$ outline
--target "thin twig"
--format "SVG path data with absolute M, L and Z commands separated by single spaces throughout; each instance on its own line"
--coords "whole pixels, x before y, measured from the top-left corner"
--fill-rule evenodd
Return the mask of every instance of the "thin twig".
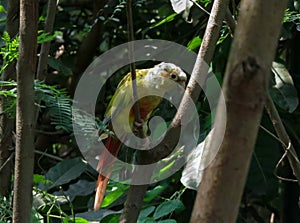
M 37 150 L 33 151 L 37 154 L 41 154 L 40 155 L 48 157 L 54 160 L 61 161 L 59 162 L 63 161 L 63 159 L 59 157 L 52 155 L 42 151 Z
M 44 80 L 46 76 L 47 73 L 48 57 L 49 52 L 50 48 L 50 42 L 44 42 L 41 46 L 40 54 L 38 63 L 37 74 L 37 79 L 40 80 Z M 52 34 L 53 32 L 53 28 L 55 19 L 56 9 L 56 5 L 57 1 L 55 0 L 48 0 L 47 16 L 46 17 L 45 23 L 44 32 L 48 34 Z
M 45 131 L 37 129 L 35 129 L 35 132 L 40 134 L 47 135 L 53 135 L 51 136 L 56 135 L 61 135 L 66 133 L 66 132 L 62 130 L 54 131 L 56 132 Z
M 36 77 L 39 80 L 43 80 L 45 79 L 47 75 L 48 61 L 48 56 L 50 48 L 50 42 L 45 42 L 43 43 L 42 43 L 39 57 L 37 70 Z M 44 31 L 46 33 L 51 34 L 53 33 L 53 29 L 56 11 L 56 5 L 57 1 L 55 0 L 49 0 L 48 2 L 47 13 L 45 22 Z M 39 111 L 38 109 L 35 109 L 35 122 L 37 122 Z M 36 103 L 40 104 L 40 100 Z
M 277 110 L 269 94 L 268 93 L 266 102 L 265 107 L 273 124 L 275 130 L 285 150 L 285 153 L 282 159 L 286 156 L 287 157 L 293 172 L 293 173 L 297 180 L 299 187 L 300 185 L 300 163 L 297 154 L 285 129 Z
M 230 30 L 231 34 L 232 36 L 233 34 L 235 29 L 236 23 L 236 22 L 233 17 L 233 16 L 228 7 L 227 8 L 226 14 L 224 20 L 228 26 Z M 210 16 L 210 12 L 208 11 L 198 3 L 194 0 L 191 0 L 199 9 L 205 13 Z
M 138 216 L 143 204 L 143 199 L 147 189 L 149 185 L 134 185 L 134 180 L 140 176 L 140 168 L 137 167 L 133 174 L 132 186 L 131 184 L 122 216 L 121 215 L 119 223 L 133 223 L 137 221 Z M 128 41 L 129 39 L 128 45 L 129 51 L 130 69 L 132 81 L 132 90 L 133 98 L 134 102 L 138 102 L 138 95 L 136 79 L 136 75 L 134 59 L 134 54 L 133 56 L 134 48 L 133 44 L 134 38 L 133 20 L 132 15 L 131 0 L 127 0 L 126 7 L 127 16 L 128 32 Z M 133 110 L 134 112 L 134 122 L 140 123 L 137 127 L 138 134 L 140 138 L 145 138 L 145 134 L 143 130 L 142 123 L 140 112 L 139 103 L 134 103 Z M 151 178 L 152 172 L 151 172 L 147 178 Z M 140 145 L 143 146 L 145 145 Z
M 261 125 L 260 124 L 260 128 L 264 130 L 264 131 L 275 139 L 282 144 L 286 144 L 284 142 L 269 130 L 263 126 Z
M 291 143 L 289 143 L 288 147 L 285 147 L 285 151 L 281 158 L 280 159 L 277 163 L 273 173 L 274 173 L 275 176 L 279 179 L 283 181 L 296 182 L 298 181 L 294 179 L 290 179 L 288 178 L 282 177 L 277 174 L 277 170 L 278 170 L 281 163 L 283 162 L 284 158 L 286 158 L 289 150 L 290 150 L 291 146 Z
M 6 160 L 0 167 L 0 173 L 5 166 L 6 166 L 9 161 L 11 161 L 15 154 L 14 152 L 10 154 L 10 155 Z
M 134 53 L 133 55 L 134 49 L 133 42 L 131 41 L 134 41 L 134 37 L 133 20 L 132 15 L 131 0 L 127 0 L 126 6 L 128 30 L 128 40 L 129 40 L 128 44 L 129 52 L 128 50 L 130 64 L 130 68 L 132 83 L 132 93 L 134 102 L 138 102 L 138 95 L 136 79 L 136 75 L 134 59 Z M 142 122 L 140 112 L 139 103 L 134 103 L 133 107 L 134 115 L 135 122 L 141 123 Z M 145 138 L 145 135 L 141 124 L 141 128 L 138 128 L 138 133 L 141 138 Z
M 194 4 L 209 16 L 210 16 L 210 12 L 209 12 L 197 2 L 195 0 L 191 0 Z

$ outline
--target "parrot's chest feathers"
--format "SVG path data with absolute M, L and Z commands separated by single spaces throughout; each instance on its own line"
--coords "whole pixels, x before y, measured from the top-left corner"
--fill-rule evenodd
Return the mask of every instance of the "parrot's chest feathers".
M 161 97 L 157 96 L 147 96 L 142 98 L 138 101 L 139 105 L 141 118 L 144 120 L 147 120 L 152 111 L 158 106 L 162 99 Z M 134 117 L 133 109 L 131 109 L 130 112 L 130 116 Z

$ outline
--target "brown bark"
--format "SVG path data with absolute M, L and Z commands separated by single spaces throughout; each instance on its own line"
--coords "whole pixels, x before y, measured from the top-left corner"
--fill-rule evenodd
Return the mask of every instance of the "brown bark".
M 48 62 L 48 56 L 50 48 L 50 42 L 46 42 L 41 45 L 41 47 L 40 54 L 38 63 L 37 74 L 37 79 L 40 80 L 44 80 L 47 74 Z M 56 1 L 48 0 L 47 14 L 45 22 L 44 32 L 47 33 L 52 34 L 53 32 L 53 27 L 55 18 L 56 8 Z
M 17 65 L 17 106 L 16 129 L 16 147 L 15 170 L 13 209 L 13 222 L 16 223 L 30 223 L 30 218 L 32 202 L 32 188 L 33 178 L 34 156 L 34 85 L 34 79 L 36 68 L 37 35 L 38 4 L 38 0 L 20 0 L 20 27 L 19 32 L 20 36 L 19 53 L 19 57 Z
M 9 158 L 12 156 L 13 148 L 12 134 L 14 127 L 14 120 L 8 118 L 6 114 L 4 114 L 4 105 L 7 99 L 4 97 L 0 97 L 0 158 L 0 180 L 1 178 L 0 185 L 0 196 L 8 196 L 11 189 L 12 167 L 12 159 Z M 16 36 L 18 29 L 19 7 L 19 0 L 9 0 L 8 3 L 7 14 L 7 18 L 6 29 L 11 38 L 13 38 Z M 2 80 L 15 79 L 16 75 L 15 63 L 11 63 L 13 64 L 8 65 L 1 77 Z
M 191 222 L 235 222 L 237 217 L 240 202 L 259 125 L 266 97 L 268 83 L 271 64 L 275 53 L 283 14 L 287 1 L 277 0 L 259 0 L 257 1 L 245 0 L 241 4 L 240 15 L 225 75 L 223 87 L 223 91 L 225 98 L 227 113 L 225 136 L 216 158 L 210 166 L 204 171 L 202 181 L 199 187 L 197 196 L 192 215 Z M 219 137 L 218 125 L 223 122 L 225 117 L 219 112 L 222 105 L 219 105 L 214 127 L 215 131 L 212 137 Z

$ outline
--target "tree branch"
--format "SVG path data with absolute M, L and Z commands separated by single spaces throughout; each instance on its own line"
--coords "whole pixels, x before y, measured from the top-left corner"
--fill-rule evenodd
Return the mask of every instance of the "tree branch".
M 214 130 L 212 138 L 216 139 L 221 136 L 218 127 L 226 119 L 226 124 L 225 135 L 216 157 L 213 161 L 203 173 L 203 177 L 199 187 L 191 219 L 191 223 L 202 222 L 235 222 L 237 217 L 240 202 L 243 191 L 254 146 L 256 139 L 267 91 L 267 85 L 269 81 L 269 75 L 272 61 L 274 57 L 283 14 L 287 1 L 260 0 L 254 2 L 250 0 L 244 0 L 241 4 L 240 16 L 230 54 L 223 84 L 223 91 L 225 98 L 227 113 L 226 117 L 220 111 L 224 105 L 219 103 L 214 125 Z M 267 21 L 272 21 L 272 25 Z
M 284 143 L 282 146 L 283 146 L 287 153 L 286 154 L 288 159 L 294 175 L 296 178 L 299 185 L 300 185 L 300 164 L 298 159 L 297 154 L 292 144 L 283 124 L 276 107 L 273 102 L 272 99 L 268 93 L 266 102 L 265 107 L 270 118 L 272 122 L 274 128 L 280 140 L 280 141 Z M 232 31 L 234 31 L 236 26 L 236 22 L 233 18 L 228 8 L 227 10 L 226 17 L 226 21 Z
M 147 189 L 148 185 L 134 185 L 134 182 L 130 182 L 132 183 L 130 187 L 124 209 L 121 217 L 119 223 L 132 223 L 136 222 L 140 211 L 143 205 L 143 199 Z M 130 69 L 132 80 L 132 92 L 134 101 L 138 101 L 138 95 L 136 79 L 136 75 L 134 59 L 134 53 L 133 55 L 134 49 L 133 47 L 134 35 L 131 0 L 127 0 L 126 4 L 126 8 L 128 29 L 128 38 L 129 42 L 128 43 L 129 53 Z M 134 103 L 133 109 L 134 113 L 134 122 L 142 123 L 140 112 L 139 103 Z M 143 130 L 143 125 L 139 125 L 137 129 L 139 137 L 145 138 L 145 134 Z M 139 167 L 133 172 L 134 178 L 138 177 L 139 173 L 141 172 Z M 150 179 L 152 174 L 152 170 L 148 177 Z
M 37 79 L 40 80 L 44 80 L 47 74 L 48 60 L 48 56 L 50 48 L 50 42 L 44 42 L 41 46 L 40 54 L 38 63 L 37 74 Z M 53 28 L 55 19 L 56 9 L 56 1 L 54 0 L 49 0 L 48 2 L 47 13 L 44 30 L 45 33 L 52 34 L 53 32 Z

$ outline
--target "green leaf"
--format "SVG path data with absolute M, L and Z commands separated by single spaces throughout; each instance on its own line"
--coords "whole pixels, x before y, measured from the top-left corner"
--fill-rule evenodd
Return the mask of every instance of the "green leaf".
M 0 5 L 0 13 L 6 13 L 6 11 L 3 5 Z
M 170 214 L 175 211 L 181 211 L 185 208 L 184 207 L 183 203 L 179 200 L 169 200 L 160 204 L 156 209 L 154 215 L 154 219 L 158 219 L 165 216 Z
M 156 223 L 176 223 L 176 220 L 172 219 L 167 219 L 165 220 L 161 220 Z
M 199 48 L 202 42 L 202 39 L 199 37 L 197 36 L 195 37 L 189 42 L 187 47 L 188 47 L 189 50 L 194 50 L 198 48 L 198 46 Z
M 89 223 L 89 221 L 85 220 L 87 219 L 81 218 L 76 217 L 75 219 L 75 223 Z M 72 222 L 73 222 L 73 221 L 72 220 Z
M 145 218 L 144 218 L 140 220 L 137 221 L 137 223 L 157 223 L 157 221 L 155 221 L 153 217 L 147 217 Z
M 33 181 L 36 185 L 38 183 L 42 183 L 46 184 L 51 182 L 51 181 L 44 179 L 46 178 L 42 175 L 36 174 L 34 174 Z
M 139 219 L 143 219 L 147 217 L 152 213 L 153 213 L 154 209 L 155 211 L 155 206 L 150 206 L 145 208 L 140 212 L 139 217 Z
M 179 14 L 176 13 L 174 13 L 170 15 L 164 19 L 157 23 L 152 26 L 151 28 L 154 28 L 162 25 L 171 21 L 175 19 L 175 17 Z
M 44 217 L 40 214 L 33 208 L 31 210 L 31 214 L 30 218 L 31 216 L 30 222 L 33 223 L 43 223 L 44 221 Z
M 79 177 L 86 169 L 87 165 L 85 161 L 80 158 L 76 158 L 72 159 L 68 159 L 61 162 L 49 169 L 49 171 L 45 174 L 45 178 L 46 180 L 50 180 L 52 182 L 49 184 L 41 184 L 42 189 L 47 190 L 67 183 Z
M 93 193 L 95 189 L 95 182 L 91 182 L 84 180 L 80 180 L 74 184 L 71 184 L 67 190 L 63 192 L 61 191 L 54 192 L 53 195 L 58 196 L 67 196 L 70 201 L 72 201 L 78 196 L 85 196 Z
M 148 190 L 144 199 L 144 202 L 148 203 L 158 196 L 158 195 L 166 188 L 160 185 L 159 185 L 154 188 L 150 190 Z
M 297 91 L 295 87 L 291 76 L 286 67 L 282 64 L 275 62 L 273 62 L 273 67 L 272 71 L 274 75 L 274 82 L 273 86 L 270 90 L 270 93 L 272 98 L 277 105 L 281 108 L 291 113 L 296 109 L 299 103 L 298 98 Z
M 92 221 L 99 221 L 101 220 L 107 216 L 112 215 L 119 215 L 122 211 L 123 210 L 118 211 L 114 211 L 105 209 L 101 209 L 98 211 L 91 211 L 80 213 L 76 213 L 76 217 L 80 217 L 85 219 L 91 222 Z
M 129 188 L 129 185 L 124 185 L 120 187 L 119 187 L 116 189 L 108 193 L 105 197 L 102 203 L 102 207 L 106 207 L 113 203 L 115 201 L 123 195 L 125 191 Z M 121 185 L 120 183 L 119 185 Z
M 54 34 L 44 33 L 44 31 L 40 31 L 42 30 L 38 31 L 37 43 L 40 44 L 47 42 L 49 42 L 55 39 L 55 37 L 59 35 L 59 32 L 55 32 Z

